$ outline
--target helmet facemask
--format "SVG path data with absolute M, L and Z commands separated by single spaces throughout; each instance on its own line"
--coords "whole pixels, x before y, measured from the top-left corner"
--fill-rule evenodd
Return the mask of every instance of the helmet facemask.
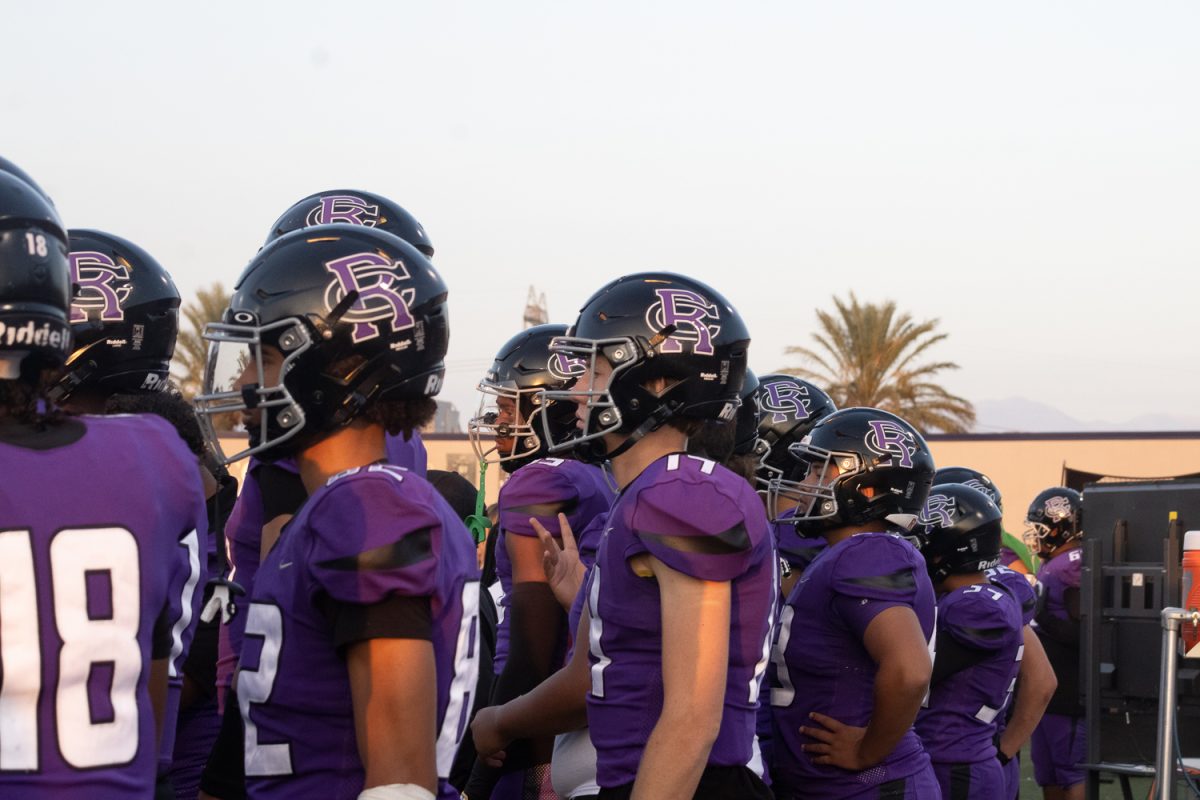
M 468 434 L 476 454 L 481 462 L 500 465 L 509 472 L 535 459 L 545 452 L 536 421 L 544 401 L 541 388 L 520 389 L 510 382 L 503 384 L 485 380 L 476 387 L 481 396 L 478 412 L 468 423 Z
M 765 463 L 769 450 L 759 465 L 770 470 L 771 477 L 768 484 L 768 515 L 772 522 L 787 521 L 794 522 L 819 523 L 833 520 L 838 514 L 836 485 L 839 478 L 862 472 L 861 458 L 855 453 L 830 451 L 804 442 L 789 445 L 788 454 L 797 466 L 786 473 L 777 467 L 766 467 Z
M 306 414 L 285 384 L 285 377 L 303 354 L 312 347 L 312 339 L 304 323 L 293 316 L 261 326 L 245 323 L 208 323 L 202 335 L 210 344 L 202 388 L 194 402 L 204 432 L 224 465 L 252 455 L 259 455 L 295 438 L 305 428 Z M 258 419 L 247 423 L 248 447 L 232 455 L 225 455 L 220 448 L 214 418 L 226 414 L 244 414 L 259 410 Z M 263 361 L 263 344 L 277 346 L 283 357 L 276 379 L 268 386 Z M 243 374 L 252 379 L 239 385 Z

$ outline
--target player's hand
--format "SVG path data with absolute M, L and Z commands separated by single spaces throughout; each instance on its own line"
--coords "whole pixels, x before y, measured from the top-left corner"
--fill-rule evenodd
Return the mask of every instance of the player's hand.
M 861 746 L 867 728 L 847 725 L 837 720 L 817 712 L 812 712 L 809 717 L 817 726 L 802 726 L 799 732 L 818 741 L 814 743 L 808 743 L 801 746 L 802 750 L 810 755 L 813 763 L 835 766 L 852 771 L 861 771 L 875 765 L 862 756 Z
M 481 708 L 476 714 L 471 724 L 471 731 L 478 757 L 484 761 L 488 766 L 496 768 L 503 766 L 505 755 L 503 748 L 509 743 L 509 739 L 502 733 L 499 723 L 500 716 L 498 706 Z
M 544 548 L 543 564 L 548 584 L 560 604 L 569 611 L 580 588 L 586 571 L 580 559 L 577 544 L 565 513 L 558 516 L 562 542 L 562 547 L 536 518 L 531 518 L 530 522 Z

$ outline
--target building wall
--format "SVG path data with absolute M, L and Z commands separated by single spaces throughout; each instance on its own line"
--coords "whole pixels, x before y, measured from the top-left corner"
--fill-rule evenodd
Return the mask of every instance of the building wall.
M 1061 483 L 1064 467 L 1106 475 L 1140 478 L 1158 478 L 1200 472 L 1200 432 L 1157 434 L 1060 434 L 931 436 L 928 441 L 938 466 L 968 466 L 984 472 L 995 482 L 1003 494 L 1006 530 L 1019 535 L 1024 528 L 1024 516 L 1030 502 L 1041 490 Z
M 969 466 L 988 474 L 1001 490 L 1005 504 L 1005 527 L 1018 536 L 1024 528 L 1023 519 L 1029 503 L 1038 492 L 1061 482 L 1064 466 L 1090 472 L 1126 477 L 1157 478 L 1200 472 L 1200 432 L 1183 433 L 1109 434 L 1026 434 L 932 435 L 928 440 L 936 462 L 940 466 Z M 423 434 L 430 469 L 457 470 L 477 486 L 478 462 L 466 434 Z M 502 475 L 498 467 L 493 465 L 488 468 L 486 497 L 489 504 L 495 503 Z M 233 452 L 242 440 L 230 439 L 226 452 Z M 244 468 L 244 461 L 235 465 L 235 473 Z

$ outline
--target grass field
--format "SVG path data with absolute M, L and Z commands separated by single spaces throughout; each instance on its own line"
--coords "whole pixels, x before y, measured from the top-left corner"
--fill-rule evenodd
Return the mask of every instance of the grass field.
M 1034 780 L 1032 762 L 1029 756 L 1029 749 L 1027 746 L 1021 753 L 1021 784 L 1019 796 L 1020 800 L 1041 800 L 1042 792 Z M 1137 800 L 1146 800 L 1152 787 L 1152 780 L 1140 778 L 1131 778 L 1131 786 L 1133 797 Z M 1100 795 L 1103 800 L 1123 800 L 1123 795 L 1118 780 L 1114 776 L 1111 783 L 1102 784 Z M 1177 799 L 1186 800 L 1190 797 L 1189 790 L 1181 781 L 1177 790 Z

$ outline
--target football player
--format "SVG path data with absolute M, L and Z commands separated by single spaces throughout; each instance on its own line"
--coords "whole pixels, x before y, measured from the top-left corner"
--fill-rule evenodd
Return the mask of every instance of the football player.
M 244 592 L 251 592 L 260 563 L 307 496 L 295 463 L 291 458 L 277 458 L 268 463 L 254 456 L 249 461 L 237 503 L 226 527 L 231 582 Z M 310 195 L 293 204 L 272 226 L 264 246 L 290 232 L 325 224 L 352 224 L 383 230 L 399 237 L 430 258 L 434 249 L 424 229 L 406 210 L 381 196 L 358 191 L 336 190 Z M 244 796 L 241 722 L 232 680 L 242 643 L 245 615 L 234 614 L 221 629 L 217 678 L 220 704 L 225 718 L 223 727 L 202 781 L 206 797 L 235 800 Z M 427 468 L 427 455 L 418 430 L 386 437 L 387 461 L 425 477 Z M 240 421 L 247 431 L 249 448 L 255 447 L 261 434 L 261 412 L 253 407 L 240 414 Z M 227 461 L 236 461 L 249 451 L 228 456 Z
M 482 397 L 479 411 L 467 427 L 479 459 L 499 465 L 510 476 L 501 488 L 498 500 L 499 523 L 495 548 L 499 620 L 493 664 L 494 678 L 489 705 L 500 705 L 530 690 L 561 665 L 567 642 L 567 615 L 554 596 L 543 567 L 544 549 L 532 521 L 560 540 L 559 512 L 565 515 L 569 528 L 583 531 L 594 517 L 607 511 L 615 495 L 600 467 L 566 457 L 549 457 L 546 429 L 561 441 L 575 428 L 575 404 L 565 400 L 543 400 L 543 390 L 563 390 L 573 383 L 582 364 L 550 351 L 551 340 L 567 333 L 566 325 L 541 325 L 522 331 L 503 345 L 479 386 Z M 526 742 L 524 754 L 509 747 L 505 768 L 534 767 L 501 780 L 496 771 L 478 760 L 464 792 L 467 797 L 520 798 L 547 782 L 552 740 Z
M 995 502 L 998 508 L 1003 512 L 1002 496 L 998 488 L 987 475 L 967 467 L 954 466 L 939 468 L 935 476 L 935 484 L 950 483 L 959 483 L 970 486 L 984 492 Z M 1013 571 L 1031 576 L 1036 574 L 1038 564 L 1032 553 L 1022 539 L 1002 529 L 1000 566 L 1006 567 Z
M 936 648 L 928 698 L 914 725 L 933 764 L 944 800 L 1006 800 L 1004 779 L 995 744 L 995 723 L 1008 703 L 1022 655 L 1022 615 L 1020 601 L 1002 585 L 992 583 L 985 572 L 997 566 L 1000 559 L 1002 513 L 985 493 L 962 484 L 934 485 L 916 529 L 931 579 L 937 594 Z
M 205 500 L 196 459 L 168 422 L 152 416 L 65 416 L 48 401 L 58 370 L 71 353 L 71 274 L 66 233 L 53 209 L 37 191 L 9 173 L 0 172 L 0 574 L 0 615 L 0 691 L 5 728 L 0 736 L 0 794 L 7 798 L 61 796 L 106 798 L 147 797 L 153 793 L 168 681 L 178 677 L 193 632 L 203 582 L 202 537 L 206 529 Z
M 827 393 L 805 380 L 788 375 L 773 374 L 761 378 L 755 398 L 760 411 L 758 430 L 760 460 L 757 469 L 758 484 L 765 494 L 772 480 L 777 478 L 794 481 L 802 480 L 806 462 L 793 457 L 788 450 L 791 444 L 801 441 L 817 422 L 836 411 L 836 406 Z M 768 509 L 781 560 L 781 596 L 786 597 L 803 571 L 825 546 L 825 540 L 819 536 L 809 537 L 802 536 L 791 520 L 796 501 L 776 494 L 776 508 Z
M 913 724 L 929 684 L 935 613 L 934 592 L 922 557 L 906 538 L 925 504 L 934 471 L 933 457 L 919 433 L 903 419 L 879 409 L 851 408 L 837 411 L 818 422 L 803 440 L 790 446 L 789 453 L 807 463 L 802 481 L 774 479 L 770 492 L 796 504 L 793 518 L 802 535 L 822 535 L 828 545 L 806 569 L 785 601 L 772 658 L 774 668 L 770 697 L 775 721 L 773 787 L 778 798 L 937 798 L 938 784 Z
M 1064 487 L 1052 487 L 1038 494 L 1028 508 L 1026 538 L 1030 547 L 1044 562 L 1038 573 L 1039 590 L 1044 603 L 1036 618 L 1038 634 L 1058 678 L 1058 687 L 1032 737 L 1031 750 L 1036 779 L 1047 800 L 1077 800 L 1083 797 L 1086 774 L 1079 765 L 1086 757 L 1086 728 L 1083 709 L 1079 701 L 1080 617 L 1080 585 L 1082 562 L 1083 511 L 1082 497 L 1077 491 Z
M 101 414 L 111 395 L 156 392 L 168 389 L 170 364 L 177 338 L 180 295 L 167 271 L 145 250 L 124 238 L 96 230 L 74 229 L 69 231 L 71 275 L 78 292 L 72 302 L 71 319 L 74 345 L 62 377 L 50 394 L 57 404 L 73 413 Z
M 509 740 L 508 730 L 562 732 L 587 723 L 597 754 L 599 797 L 767 797 L 754 740 L 754 719 L 775 608 L 776 556 L 759 499 L 745 480 L 711 461 L 685 453 L 688 435 L 709 419 L 734 419 L 744 376 L 749 335 L 737 311 L 708 285 L 669 272 L 621 277 L 602 288 L 585 304 L 570 334 L 554 344 L 555 351 L 584 361 L 584 374 L 571 391 L 545 393 L 546 400 L 573 399 L 577 406 L 577 435 L 563 443 L 593 462 L 609 458 L 620 495 L 610 511 L 588 581 L 572 662 L 530 693 L 500 708 L 481 711 L 473 728 L 482 755 L 497 751 Z M 578 701 L 586 694 L 586 718 Z
M 195 456 L 203 461 L 203 439 L 189 405 L 178 396 L 164 397 L 156 404 L 152 398 L 173 392 L 168 371 L 177 339 L 180 296 L 169 274 L 156 259 L 139 246 L 119 236 L 97 230 L 71 229 L 69 235 L 71 278 L 77 289 L 71 308 L 73 348 L 61 377 L 49 393 L 51 401 L 74 414 L 153 413 L 171 422 L 185 443 L 200 441 Z M 218 718 L 210 682 L 216 659 L 216 625 L 201 622 L 181 671 L 170 683 L 159 763 L 160 781 L 174 785 L 185 798 L 198 779 L 197 751 L 207 753 L 215 737 Z M 216 536 L 211 522 L 221 521 L 219 492 L 224 484 L 225 509 L 230 509 L 229 496 L 236 497 L 236 482 L 222 471 L 200 466 L 210 524 L 201 541 L 202 560 L 208 575 L 218 568 Z M 178 744 L 184 757 L 177 765 L 173 756 Z
M 985 571 L 989 580 L 1005 587 L 1019 602 L 1022 612 L 1024 650 L 1020 662 L 1018 680 L 1011 699 L 1004 712 L 996 717 L 996 742 L 997 756 L 1004 773 L 1004 799 L 1014 800 L 1020 792 L 1020 751 L 1029 740 L 1041 719 L 1057 685 L 1057 679 L 1040 640 L 1031 625 L 1037 610 L 1037 596 L 1029 582 L 1030 574 L 1002 566 L 1008 558 L 1006 551 L 1013 542 L 1011 535 L 1002 529 L 1001 550 L 1001 565 Z M 968 467 L 948 467 L 937 469 L 935 483 L 961 483 L 982 492 L 990 497 L 1002 513 L 1002 499 L 998 487 L 984 474 Z M 1028 551 L 1022 543 L 1020 550 Z
M 446 780 L 475 682 L 475 638 L 478 578 L 473 541 L 451 508 L 422 477 L 386 462 L 386 435 L 403 435 L 428 422 L 435 410 L 449 337 L 445 284 L 426 258 L 412 246 L 385 231 L 343 224 L 284 235 L 257 253 L 239 281 L 223 323 L 210 323 L 205 336 L 214 343 L 198 408 L 207 416 L 258 409 L 257 437 L 248 453 L 265 458 L 294 458 L 308 498 L 260 564 L 247 614 L 236 693 L 243 720 L 246 790 L 250 798 L 311 797 L 392 800 L 456 796 Z

